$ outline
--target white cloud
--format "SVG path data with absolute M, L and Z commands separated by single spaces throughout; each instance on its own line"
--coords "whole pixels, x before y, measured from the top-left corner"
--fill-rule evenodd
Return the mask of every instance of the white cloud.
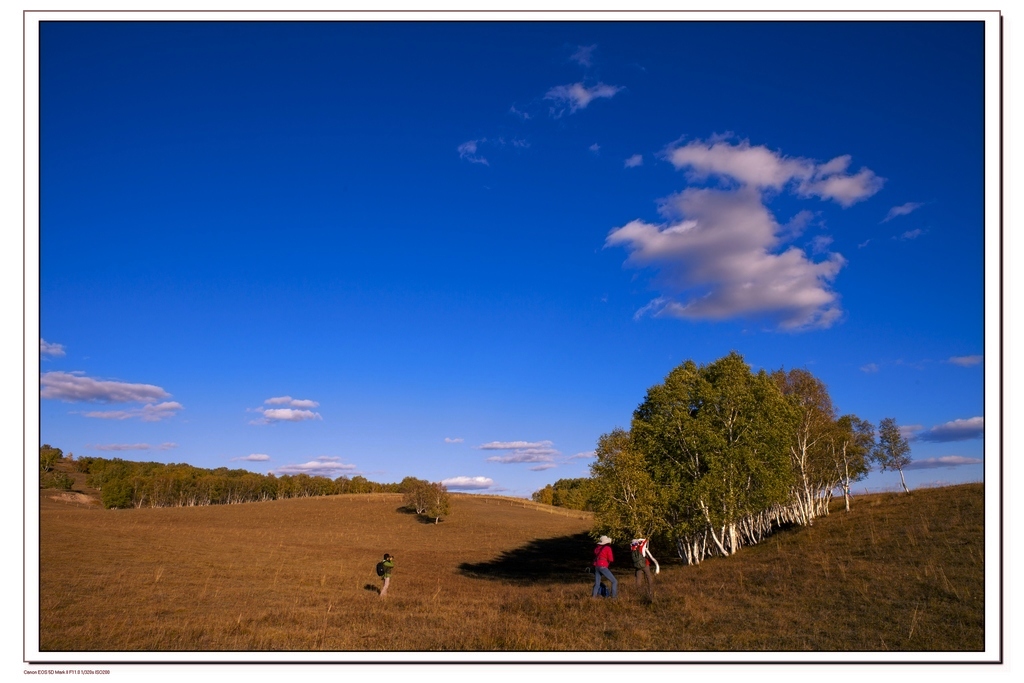
M 465 439 L 461 438 L 453 438 L 445 437 L 444 442 L 447 443 L 463 443 Z
M 794 239 L 800 236 L 817 216 L 815 213 L 808 210 L 802 210 L 795 215 L 785 224 L 780 227 L 779 238 L 783 240 Z
M 569 457 L 569 460 L 580 459 L 587 459 L 596 457 L 596 451 L 589 451 L 585 452 L 581 452 Z
M 510 113 L 514 114 L 524 120 L 529 120 L 533 117 L 527 112 L 523 111 L 514 106 L 510 106 Z
M 893 239 L 905 240 L 912 240 L 922 235 L 925 231 L 921 229 L 915 229 L 906 231 L 898 236 L 894 236 Z
M 335 478 L 348 471 L 356 469 L 355 465 L 342 463 L 340 457 L 322 456 L 304 463 L 288 464 L 274 470 L 275 475 L 289 475 L 306 474 L 310 476 L 322 476 L 330 478 Z
M 813 238 L 811 242 L 811 247 L 812 253 L 817 254 L 826 253 L 833 242 L 833 238 L 825 235 L 818 235 Z
M 56 371 L 44 373 L 40 379 L 40 398 L 57 399 L 68 402 L 128 403 L 133 402 L 141 403 L 170 397 L 170 394 L 160 387 L 148 384 L 127 383 L 109 380 L 99 380 L 85 376 L 82 372 L 65 372 Z
M 545 94 L 544 99 L 554 102 L 550 110 L 551 115 L 557 118 L 567 113 L 572 114 L 579 110 L 585 109 L 593 100 L 603 98 L 611 98 L 623 89 L 621 86 L 615 86 L 599 83 L 590 88 L 579 82 L 571 84 L 555 86 Z
M 867 168 L 853 175 L 846 174 L 850 159 L 848 155 L 838 157 L 824 164 L 819 164 L 810 159 L 786 157 L 763 146 L 753 146 L 746 140 L 734 144 L 726 140 L 717 139 L 706 142 L 697 140 L 682 146 L 669 147 L 664 155 L 678 169 L 687 169 L 695 180 L 716 176 L 732 179 L 741 185 L 778 191 L 792 184 L 796 194 L 806 197 L 816 196 L 822 199 L 831 199 L 845 207 L 872 195 L 881 189 L 883 181 Z
M 913 202 L 909 202 L 902 205 L 891 208 L 885 218 L 880 222 L 884 223 L 889 221 L 896 217 L 909 214 L 924 205 L 923 203 Z
M 867 373 L 877 373 L 880 369 L 879 365 L 875 363 L 869 363 L 861 366 L 860 370 Z
M 547 463 L 553 460 L 552 454 L 558 451 L 548 452 L 539 452 L 517 451 L 508 455 L 488 457 L 486 461 L 504 464 L 523 463 Z
M 488 457 L 486 461 L 504 464 L 537 463 L 553 463 L 557 456 L 561 455 L 560 451 L 554 448 L 552 441 L 518 441 L 500 442 L 496 441 L 483 444 L 477 448 L 484 450 L 500 450 L 511 451 L 507 454 Z
M 643 162 L 643 156 L 640 154 L 635 154 L 627 158 L 624 162 L 624 168 L 632 168 L 642 166 Z
M 630 252 L 626 265 L 652 268 L 659 274 L 654 283 L 660 294 L 637 312 L 637 317 L 648 315 L 710 320 L 737 318 L 767 318 L 786 331 L 830 327 L 843 316 L 833 282 L 847 261 L 841 254 L 829 252 L 830 238 L 820 237 L 811 242 L 813 253 L 824 257 L 813 261 L 802 249 L 784 244 L 801 233 L 816 214 L 803 210 L 782 227 L 766 206 L 764 193 L 786 190 L 798 196 L 832 200 L 846 207 L 879 191 L 883 181 L 868 169 L 849 174 L 850 156 L 844 155 L 822 164 L 805 158 L 787 157 L 764 146 L 752 146 L 748 141 L 732 142 L 725 136 L 716 136 L 709 140 L 670 144 L 663 155 L 678 169 L 687 171 L 689 181 L 721 180 L 719 187 L 691 187 L 659 201 L 659 210 L 667 221 L 657 225 L 638 219 L 610 231 L 604 246 L 622 246 Z
M 917 424 L 911 425 L 903 425 L 898 427 L 899 432 L 902 437 L 910 440 L 914 440 L 919 432 L 920 432 L 924 429 L 923 425 Z
M 478 153 L 478 147 L 479 143 L 483 142 L 487 139 L 483 139 L 466 141 L 458 146 L 457 150 L 461 159 L 474 163 L 489 165 L 487 159 Z
M 917 440 L 939 443 L 968 440 L 982 437 L 984 433 L 984 418 L 979 416 L 966 419 L 958 419 L 933 427 L 928 430 L 915 435 Z
M 268 424 L 276 422 L 297 422 L 309 420 L 323 420 L 320 414 L 307 409 L 283 408 L 261 408 L 255 408 L 254 412 L 260 413 L 262 417 L 250 422 L 250 424 Z
M 119 451 L 142 450 L 154 450 L 163 451 L 172 449 L 177 447 L 177 444 L 172 442 L 166 442 L 156 446 L 152 446 L 147 443 L 125 444 L 101 444 L 86 446 L 99 451 Z
M 512 441 L 504 442 L 495 441 L 483 444 L 477 448 L 484 450 L 508 450 L 513 449 L 536 448 L 550 447 L 553 443 L 549 441 L 530 442 L 526 441 Z
M 539 465 L 529 468 L 530 471 L 543 471 L 557 467 L 557 465 L 553 463 L 547 463 Z
M 600 145 L 597 143 L 593 143 L 595 144 L 590 145 L 588 149 L 595 154 L 598 154 L 600 150 Z
M 950 456 L 943 456 L 918 460 L 912 460 L 908 465 L 904 466 L 903 470 L 922 469 L 945 468 L 950 468 L 968 465 L 975 465 L 984 463 L 982 459 L 970 457 L 952 455 Z
M 480 490 L 489 489 L 494 486 L 493 480 L 487 477 L 481 476 L 472 477 L 468 476 L 458 476 L 442 480 L 441 482 L 448 490 Z
M 305 399 L 294 399 L 290 396 L 283 396 L 281 397 L 276 397 L 265 400 L 264 403 L 268 405 L 287 405 L 294 408 L 299 408 L 306 409 L 318 407 L 320 404 L 316 401 Z
M 50 343 L 41 338 L 40 341 L 40 352 L 42 356 L 63 357 L 66 355 L 65 347 L 61 344 L 57 343 Z
M 254 453 L 246 456 L 237 457 L 230 460 L 235 461 L 240 461 L 261 462 L 268 461 L 271 459 L 269 455 L 263 454 Z
M 593 53 L 598 45 L 591 45 L 589 46 L 579 46 L 575 53 L 569 58 L 584 67 L 590 67 L 592 64 Z
M 174 416 L 183 407 L 180 403 L 171 401 L 154 404 L 148 404 L 140 408 L 121 410 L 80 412 L 83 416 L 91 418 L 121 420 L 137 418 L 145 422 L 157 422 Z
M 659 226 L 636 220 L 609 232 L 605 246 L 624 246 L 631 252 L 625 264 L 638 267 L 651 266 L 660 272 L 659 286 L 663 294 L 645 307 L 656 316 L 718 320 L 739 317 L 765 316 L 774 319 L 782 329 L 828 328 L 840 317 L 839 298 L 830 285 L 847 261 L 837 252 L 820 262 L 812 262 L 803 251 L 793 246 L 777 254 L 779 226 L 762 202 L 759 191 L 748 187 L 733 190 L 689 189 L 662 202 L 663 213 L 679 215 L 679 219 Z M 674 300 L 673 295 L 686 295 L 685 301 Z
M 981 355 L 969 355 L 967 356 L 954 356 L 949 358 L 947 362 L 963 367 L 968 367 L 981 364 L 985 358 Z

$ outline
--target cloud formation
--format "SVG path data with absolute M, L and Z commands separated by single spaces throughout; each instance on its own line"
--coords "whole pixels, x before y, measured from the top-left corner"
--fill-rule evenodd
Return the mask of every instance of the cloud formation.
M 950 468 L 968 465 L 984 464 L 982 459 L 962 456 L 950 455 L 952 456 L 943 456 L 918 460 L 913 460 L 902 469 L 906 470 L 921 469 Z
M 923 203 L 915 202 L 907 202 L 905 204 L 891 208 L 885 218 L 880 222 L 885 223 L 899 216 L 907 215 L 924 205 Z
M 914 439 L 928 442 L 939 443 L 961 441 L 984 437 L 984 418 L 979 416 L 966 419 L 958 419 L 933 427 L 926 431 L 917 433 Z
M 581 82 L 552 87 L 545 95 L 544 99 L 554 102 L 549 111 L 553 117 L 558 118 L 566 114 L 572 114 L 587 107 L 594 100 L 604 98 L 611 98 L 623 90 L 623 87 L 599 83 L 589 88 Z
M 588 46 L 579 46 L 575 53 L 569 58 L 584 67 L 589 67 L 592 65 L 593 53 L 598 45 L 590 45 Z
M 493 480 L 487 477 L 481 476 L 472 477 L 468 476 L 458 476 L 442 480 L 441 482 L 447 489 L 458 491 L 483 490 L 492 488 L 494 484 Z
M 583 459 L 588 459 L 596 457 L 596 451 L 591 450 L 586 452 L 581 452 L 569 457 L 568 460 Z
M 330 478 L 336 478 L 346 472 L 356 469 L 355 465 L 342 463 L 340 457 L 326 456 L 320 456 L 308 462 L 284 465 L 274 470 L 275 475 L 289 475 L 306 474 L 310 476 L 322 476 Z
M 665 294 L 652 302 L 641 312 L 687 319 L 722 320 L 735 317 L 770 316 L 782 329 L 829 328 L 840 316 L 839 298 L 830 285 L 847 261 L 838 253 L 829 254 L 825 260 L 813 262 L 796 246 L 774 254 L 779 242 L 776 235 L 780 227 L 763 204 L 758 190 L 747 187 L 734 190 L 688 189 L 666 201 L 662 211 L 680 217 L 658 226 L 637 219 L 608 233 L 605 246 L 624 246 L 630 253 L 625 264 L 638 267 L 654 267 L 660 274 L 659 287 Z
M 301 410 L 290 408 L 269 409 L 267 408 L 258 408 L 254 411 L 261 413 L 261 417 L 250 422 L 252 424 L 269 424 L 277 422 L 299 422 L 309 420 L 322 420 L 322 416 L 318 413 L 308 410 Z
M 981 364 L 985 357 L 981 355 L 969 355 L 967 356 L 954 356 L 949 358 L 947 362 L 963 367 L 968 367 Z
M 876 373 L 880 370 L 880 366 L 875 363 L 868 363 L 860 367 L 860 371 L 867 373 Z
M 553 445 L 552 441 L 539 441 L 535 442 L 519 441 L 500 442 L 496 441 L 480 445 L 478 448 L 482 450 L 497 450 L 510 451 L 506 454 L 488 457 L 486 461 L 504 464 L 535 463 L 553 463 L 555 459 L 560 453 Z
M 230 459 L 233 461 L 265 462 L 271 459 L 269 455 L 265 454 L 254 454 L 256 453 L 245 456 L 238 457 Z
M 465 439 L 461 438 L 453 438 L 445 437 L 444 442 L 447 443 L 463 443 Z
M 831 327 L 843 314 L 832 284 L 847 260 L 840 254 L 828 252 L 828 238 L 816 238 L 811 246 L 823 257 L 815 262 L 799 247 L 783 244 L 800 233 L 815 214 L 803 211 L 785 226 L 779 224 L 765 204 L 764 193 L 789 191 L 798 196 L 832 200 L 845 207 L 870 196 L 879 190 L 883 181 L 867 168 L 849 174 L 850 156 L 844 155 L 822 164 L 807 159 L 784 156 L 765 147 L 717 139 L 670 146 L 663 155 L 678 169 L 686 171 L 690 182 L 718 181 L 718 186 L 691 187 L 660 201 L 659 210 L 666 221 L 657 225 L 638 219 L 610 231 L 604 246 L 622 246 L 629 252 L 626 266 L 653 268 L 658 274 L 655 284 L 662 294 L 638 311 L 637 317 L 647 314 L 692 319 L 768 318 L 785 331 Z
M 798 196 L 834 200 L 845 208 L 880 191 L 884 180 L 865 167 L 854 174 L 847 173 L 852 157 L 843 155 L 821 164 L 809 159 L 784 156 L 763 146 L 753 146 L 746 140 L 734 144 L 726 140 L 716 139 L 707 142 L 696 140 L 687 144 L 666 148 L 665 157 L 679 170 L 687 170 L 693 180 L 701 180 L 716 177 L 733 181 L 741 185 L 758 189 L 780 191 L 788 187 Z
M 177 444 L 172 442 L 166 442 L 152 447 L 149 443 L 123 444 L 101 444 L 86 446 L 99 451 L 123 451 L 140 450 L 144 451 L 149 450 L 166 451 L 177 447 Z
M 44 373 L 40 379 L 40 398 L 55 399 L 67 402 L 132 403 L 144 403 L 171 397 L 170 394 L 160 387 L 148 384 L 128 383 L 109 380 L 99 380 L 85 376 L 83 372 L 70 372 L 55 371 Z
M 487 139 L 480 139 L 478 140 L 470 140 L 460 144 L 457 148 L 458 153 L 460 158 L 471 163 L 475 163 L 489 166 L 487 159 L 478 153 L 478 145 Z
M 87 411 L 79 413 L 88 418 L 123 420 L 137 418 L 145 422 L 156 422 L 172 417 L 184 407 L 178 402 L 171 401 L 157 404 L 148 404 L 138 408 L 104 411 Z
M 287 408 L 271 408 L 259 407 L 251 411 L 260 413 L 261 417 L 249 423 L 263 425 L 278 422 L 297 422 L 309 420 L 322 420 L 322 415 L 309 409 L 320 406 L 317 401 L 306 399 L 294 399 L 290 396 L 282 396 L 268 399 L 264 401 L 264 405 L 287 405 Z
M 305 399 L 294 399 L 290 396 L 284 396 L 267 399 L 264 403 L 268 405 L 286 405 L 297 408 L 306 409 L 318 407 L 320 404 L 316 401 Z
M 624 168 L 632 168 L 642 166 L 643 162 L 643 156 L 640 154 L 635 154 L 627 158 L 624 162 Z
M 61 344 L 55 343 L 50 343 L 41 338 L 40 341 L 40 352 L 42 356 L 63 357 L 66 355 L 65 347 Z

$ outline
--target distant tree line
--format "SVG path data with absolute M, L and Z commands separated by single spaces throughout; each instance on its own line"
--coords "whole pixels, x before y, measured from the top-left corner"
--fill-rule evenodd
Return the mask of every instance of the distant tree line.
M 745 545 L 755 544 L 785 524 L 812 525 L 815 518 L 827 514 L 834 495 L 841 491 L 849 512 L 851 484 L 864 478 L 874 463 L 901 472 L 909 461 L 909 446 L 891 417 L 880 422 L 880 440 L 876 442 L 874 425 L 852 414 L 837 416 L 825 384 L 805 369 L 753 372 L 736 352 L 702 367 L 690 360 L 673 369 L 662 383 L 651 387 L 633 415 L 629 430 L 617 429 L 599 438 L 590 478 L 561 480 L 533 494 L 534 501 L 595 512 L 595 532 L 620 539 L 657 538 L 673 547 L 679 557 L 692 565 L 714 555 L 729 556 Z
M 80 457 L 74 461 L 77 470 L 87 474 L 87 484 L 98 489 L 105 508 L 175 507 L 226 504 L 354 493 L 403 493 L 418 480 L 410 476 L 399 483 L 377 483 L 360 476 L 331 478 L 304 474 L 289 475 L 259 474 L 243 469 L 229 469 L 225 467 L 210 469 L 195 467 L 187 464 L 128 461 L 116 458 Z
M 577 478 L 561 479 L 533 493 L 532 498 L 535 502 L 577 510 L 595 511 L 595 495 L 597 490 L 593 478 Z

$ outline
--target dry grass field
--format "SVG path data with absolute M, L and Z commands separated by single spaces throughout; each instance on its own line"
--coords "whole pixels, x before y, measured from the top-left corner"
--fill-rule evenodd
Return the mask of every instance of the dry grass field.
M 589 599 L 592 577 L 584 572 L 590 553 L 588 516 L 526 502 L 462 495 L 454 496 L 451 517 L 436 526 L 402 510 L 398 494 L 349 495 L 194 508 L 107 510 L 49 491 L 41 492 L 40 642 L 42 651 L 566 651 L 650 650 L 673 651 L 983 651 L 983 486 L 975 485 L 856 497 L 851 515 L 838 511 L 809 528 L 789 529 L 732 557 L 689 567 L 672 561 L 666 548 L 653 548 L 664 568 L 656 580 L 654 603 L 643 603 L 634 587 L 626 546 L 615 544 L 620 593 L 618 601 Z M 380 600 L 374 566 L 385 551 L 397 556 L 389 598 Z

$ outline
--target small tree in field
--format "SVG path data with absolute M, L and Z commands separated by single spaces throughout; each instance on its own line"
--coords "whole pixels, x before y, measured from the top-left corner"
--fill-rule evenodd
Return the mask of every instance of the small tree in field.
M 911 462 L 910 454 L 910 447 L 908 441 L 901 433 L 894 418 L 885 418 L 879 423 L 878 436 L 878 442 L 873 452 L 873 459 L 879 463 L 882 471 L 891 470 L 897 470 L 900 475 L 902 487 L 906 493 L 910 493 L 905 483 L 903 468 Z
M 850 512 L 851 483 L 863 479 L 870 470 L 870 461 L 875 443 L 874 426 L 869 422 L 861 419 L 855 415 L 844 415 L 835 422 L 828 439 L 828 445 L 844 496 L 846 512 Z
M 406 508 L 413 510 L 418 514 L 425 514 L 430 502 L 432 491 L 432 484 L 426 481 L 407 477 L 402 483 L 404 489 L 403 498 Z
M 446 488 L 441 482 L 428 484 L 428 495 L 427 504 L 424 515 L 434 519 L 436 525 L 440 518 L 450 513 L 450 499 Z

